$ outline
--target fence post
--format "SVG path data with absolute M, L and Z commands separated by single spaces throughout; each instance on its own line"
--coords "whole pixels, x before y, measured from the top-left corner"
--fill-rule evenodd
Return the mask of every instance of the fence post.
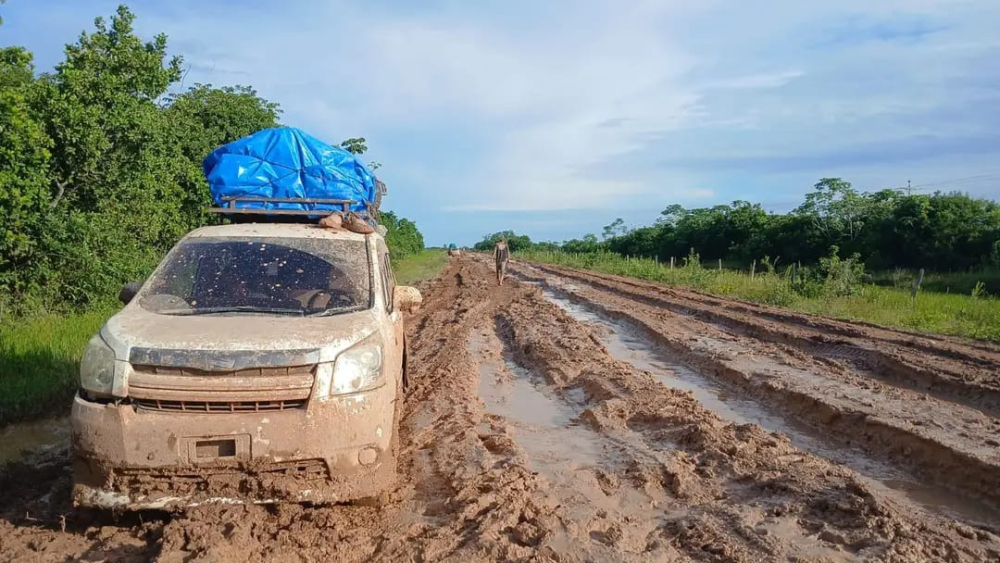
M 671 256 L 670 261 L 670 269 L 672 270 L 674 269 L 675 261 L 675 257 Z
M 756 260 L 754 259 L 752 262 L 750 272 L 750 279 L 753 280 L 755 279 Z
M 915 306 L 916 299 L 926 271 L 922 268 L 920 268 L 917 276 L 915 279 L 912 287 L 911 298 L 911 304 Z
M 718 261 L 718 271 L 721 272 L 722 270 L 722 262 L 721 257 Z

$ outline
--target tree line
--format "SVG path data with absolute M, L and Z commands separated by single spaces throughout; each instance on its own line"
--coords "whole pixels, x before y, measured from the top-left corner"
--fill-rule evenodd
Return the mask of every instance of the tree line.
M 82 306 L 117 292 L 123 282 L 147 275 L 167 249 L 190 229 L 220 220 L 209 213 L 210 194 L 200 166 L 204 157 L 219 146 L 258 131 L 279 125 L 280 107 L 246 86 L 218 87 L 198 83 L 182 91 L 183 58 L 167 54 L 167 38 L 163 33 L 146 42 L 134 32 L 134 15 L 123 5 L 110 19 L 96 18 L 94 31 L 83 33 L 65 48 L 65 58 L 50 72 L 36 73 L 32 53 L 21 47 L 0 48 L 0 312 Z M 423 248 L 423 239 L 413 222 L 384 212 L 389 244 L 397 258 Z M 363 137 L 346 140 L 342 146 L 358 155 L 367 149 Z
M 689 256 L 692 249 L 705 261 L 723 260 L 731 265 L 744 266 L 767 257 L 770 263 L 791 263 L 816 264 L 834 251 L 843 256 L 855 256 L 870 269 L 921 268 L 936 271 L 955 271 L 1000 267 L 1000 206 L 996 202 L 959 193 L 907 194 L 891 189 L 860 193 L 847 181 L 837 178 L 825 178 L 816 183 L 801 205 L 787 213 L 769 213 L 759 204 L 739 200 L 727 205 L 691 209 L 678 205 L 668 206 L 653 225 L 629 229 L 621 218 L 604 227 L 601 238 L 594 234 L 560 243 L 532 243 L 528 238 L 509 232 L 503 234 L 523 248 L 557 249 L 577 253 L 612 251 L 623 255 L 656 258 L 662 261 Z M 489 246 L 501 233 L 487 235 L 476 247 Z

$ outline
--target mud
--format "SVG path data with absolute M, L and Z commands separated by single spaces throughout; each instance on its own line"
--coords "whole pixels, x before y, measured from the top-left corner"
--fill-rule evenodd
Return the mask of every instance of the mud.
M 920 499 L 919 489 L 932 483 L 973 504 L 996 498 L 998 453 L 995 392 L 1000 388 L 1000 350 L 984 345 L 821 319 L 594 274 L 513 265 L 514 271 L 558 286 L 593 316 L 570 315 L 534 286 L 513 280 L 496 288 L 491 265 L 473 254 L 454 257 L 439 278 L 421 288 L 425 297 L 421 311 L 408 319 L 410 383 L 403 414 L 398 487 L 382 502 L 320 507 L 304 505 L 202 507 L 179 514 L 74 511 L 70 505 L 70 459 L 65 445 L 30 452 L 0 467 L 0 561 L 321 561 L 987 561 L 1000 559 L 997 511 L 945 510 Z M 862 458 L 901 477 L 896 489 L 853 462 Z
M 780 433 L 788 437 L 795 447 L 853 469 L 867 479 L 870 486 L 883 488 L 886 495 L 903 497 L 941 515 L 988 527 L 1000 520 L 994 508 L 985 503 L 953 494 L 947 487 L 920 478 L 910 472 L 872 457 L 859 448 L 844 445 L 828 438 L 824 433 L 797 420 L 782 416 L 781 412 L 739 394 L 738 390 L 727 389 L 723 383 L 702 375 L 690 367 L 678 362 L 676 358 L 658 347 L 643 330 L 625 321 L 612 319 L 580 301 L 573 301 L 570 293 L 547 287 L 543 292 L 546 298 L 577 320 L 594 325 L 599 329 L 601 341 L 614 358 L 628 362 L 639 370 L 648 372 L 665 386 L 690 392 L 701 405 L 727 421 L 740 424 L 753 423 L 768 431 Z
M 952 373 L 979 374 L 974 384 L 978 388 L 998 377 L 984 368 L 985 359 L 998 355 L 979 343 L 960 344 L 951 338 L 942 353 L 935 357 L 924 346 L 929 337 L 906 336 L 918 344 L 909 357 L 903 356 L 903 338 L 884 329 L 870 330 L 871 340 L 845 340 L 816 349 L 815 343 L 823 340 L 825 334 L 805 326 L 832 326 L 837 332 L 847 332 L 840 322 L 802 316 L 793 317 L 799 322 L 781 326 L 768 322 L 768 318 L 791 315 L 760 308 L 760 316 L 747 317 L 738 312 L 751 306 L 739 303 L 724 308 L 715 300 L 692 292 L 546 267 L 540 269 L 577 284 L 569 289 L 577 299 L 584 300 L 611 316 L 632 322 L 653 336 L 659 344 L 703 372 L 827 434 L 839 436 L 843 445 L 858 447 L 915 472 L 928 480 L 996 506 L 1000 499 L 1000 445 L 997 441 L 1000 421 L 985 408 L 974 408 L 971 401 L 961 402 L 940 398 L 933 393 L 902 384 L 894 366 L 936 365 Z M 896 358 L 894 364 L 872 364 L 866 357 Z M 967 354 L 957 361 L 960 346 Z M 972 391 L 952 396 L 973 396 Z

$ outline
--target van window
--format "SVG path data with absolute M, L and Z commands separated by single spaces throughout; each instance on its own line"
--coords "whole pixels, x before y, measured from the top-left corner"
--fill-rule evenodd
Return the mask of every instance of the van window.
M 151 280 L 139 306 L 153 312 L 170 315 L 255 313 L 264 314 L 330 315 L 369 308 L 371 304 L 367 247 L 362 241 L 338 240 L 334 241 L 304 238 L 226 238 L 200 237 L 182 241 L 165 259 L 163 265 Z
M 394 275 L 392 271 L 390 258 L 388 250 L 384 242 L 379 240 L 377 246 L 380 262 L 380 267 L 382 278 L 382 282 L 386 306 L 386 310 L 391 313 L 394 309 L 393 298 L 393 293 L 395 284 Z

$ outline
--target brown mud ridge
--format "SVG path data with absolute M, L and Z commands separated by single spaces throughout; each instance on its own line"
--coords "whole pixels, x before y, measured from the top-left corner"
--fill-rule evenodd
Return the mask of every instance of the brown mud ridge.
M 991 346 L 810 317 L 607 276 L 514 264 L 516 274 L 537 279 L 608 319 L 629 323 L 637 342 L 726 390 L 710 399 L 671 384 L 672 375 L 609 347 L 608 327 L 569 313 L 538 287 L 515 280 L 496 288 L 491 265 L 473 256 L 461 256 L 425 288 L 424 309 L 409 322 L 411 381 L 403 421 L 399 486 L 384 506 L 205 506 L 180 514 L 73 511 L 69 503 L 70 464 L 65 446 L 37 452 L 0 467 L 0 561 L 429 561 L 1000 561 L 1000 514 L 988 505 L 997 501 L 999 350 Z M 955 491 L 954 496 L 986 506 L 981 510 L 938 511 L 883 486 L 833 457 L 798 447 L 794 433 L 770 432 L 760 425 L 732 420 L 741 400 L 764 413 L 798 417 L 839 447 L 859 449 L 878 461 Z

